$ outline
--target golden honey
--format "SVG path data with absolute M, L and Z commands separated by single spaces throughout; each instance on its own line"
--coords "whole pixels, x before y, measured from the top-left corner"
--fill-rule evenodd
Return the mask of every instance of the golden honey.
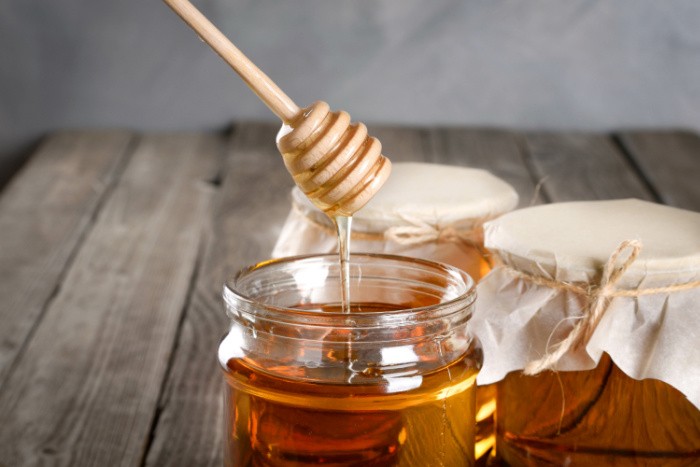
M 476 370 L 463 359 L 440 370 L 424 375 L 420 386 L 398 393 L 387 393 L 387 385 L 378 383 L 374 372 L 367 372 L 368 384 L 329 384 L 300 380 L 298 374 L 289 379 L 270 375 L 239 360 L 230 360 L 226 371 L 228 384 L 226 398 L 227 431 L 226 456 L 227 466 L 308 466 L 317 465 L 426 466 L 433 465 L 454 466 L 473 465 L 474 425 L 466 421 L 474 419 L 474 395 Z M 282 373 L 297 373 L 297 368 L 278 369 Z M 317 374 L 314 379 L 328 379 L 329 375 Z
M 534 376 L 526 376 L 519 372 L 513 372 L 498 384 L 497 407 L 497 453 L 499 458 L 513 466 L 565 465 L 666 466 L 700 466 L 700 411 L 691 404 L 682 393 L 664 382 L 648 379 L 640 381 L 632 379 L 622 372 L 605 353 L 597 368 L 589 371 L 547 372 Z

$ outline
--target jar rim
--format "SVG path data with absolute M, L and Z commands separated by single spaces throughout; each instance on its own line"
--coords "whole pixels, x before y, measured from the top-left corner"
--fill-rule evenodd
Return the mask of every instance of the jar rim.
M 338 311 L 322 311 L 282 306 L 264 303 L 239 290 L 239 286 L 248 276 L 265 268 L 281 267 L 287 264 L 329 260 L 336 263 L 340 261 L 337 254 L 318 254 L 294 256 L 267 260 L 242 268 L 231 280 L 227 280 L 223 288 L 223 298 L 228 310 L 235 305 L 238 310 L 245 308 L 244 313 L 259 316 L 259 312 L 266 313 L 265 319 L 281 322 L 292 323 L 303 322 L 304 325 L 314 325 L 335 327 L 346 326 L 367 328 L 383 326 L 402 325 L 408 321 L 415 323 L 440 319 L 469 309 L 469 316 L 476 297 L 475 282 L 466 272 L 450 265 L 434 261 L 396 255 L 371 253 L 351 254 L 350 262 L 357 261 L 375 262 L 375 264 L 388 263 L 411 265 L 441 273 L 462 287 L 460 291 L 454 296 L 438 303 L 418 307 L 397 309 L 382 311 L 360 311 L 349 313 Z

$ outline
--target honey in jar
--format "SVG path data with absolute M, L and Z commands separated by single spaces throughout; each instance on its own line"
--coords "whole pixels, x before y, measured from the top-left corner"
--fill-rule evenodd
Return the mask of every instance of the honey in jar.
M 337 255 L 277 259 L 251 267 L 225 288 L 224 296 L 232 327 L 220 345 L 219 358 L 226 377 L 226 464 L 232 466 L 412 466 L 419 465 L 468 466 L 474 464 L 475 381 L 481 360 L 480 346 L 470 333 L 469 324 L 474 297 L 472 280 L 465 273 L 449 266 L 413 259 L 379 255 L 353 255 L 350 260 L 351 312 L 343 312 L 340 298 L 339 269 Z
M 498 386 L 498 455 L 514 465 L 595 465 L 691 466 L 700 464 L 700 412 L 682 393 L 666 383 L 654 379 L 634 380 L 621 371 L 605 353 L 594 370 L 564 372 L 527 376 L 519 372 L 510 373 Z M 532 404 L 533 400 L 544 401 L 540 404 Z

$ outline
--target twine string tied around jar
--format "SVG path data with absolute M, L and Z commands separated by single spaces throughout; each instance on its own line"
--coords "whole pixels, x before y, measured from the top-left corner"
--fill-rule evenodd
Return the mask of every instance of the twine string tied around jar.
M 477 219 L 472 221 L 473 227 L 469 229 L 461 228 L 455 225 L 441 225 L 437 223 L 432 223 L 404 214 L 399 214 L 406 225 L 393 226 L 385 230 L 382 235 L 386 239 L 403 246 L 416 246 L 428 243 L 452 243 L 476 250 L 486 263 L 492 268 L 493 264 L 489 253 L 483 246 L 484 235 L 483 224 L 486 219 Z
M 475 227 L 471 229 L 460 229 L 453 225 L 447 225 L 443 226 L 436 223 L 430 223 L 412 216 L 401 214 L 400 217 L 405 221 L 407 225 L 393 226 L 384 231 L 384 237 L 401 245 L 418 245 L 433 242 L 463 242 L 472 245 L 483 243 L 483 222 L 474 222 Z
M 383 231 L 375 232 L 370 232 L 353 230 L 350 237 L 354 240 L 379 241 L 388 240 L 403 246 L 417 246 L 430 243 L 452 243 L 476 250 L 481 257 L 492 267 L 493 263 L 490 255 L 483 245 L 484 232 L 483 223 L 488 219 L 476 219 L 471 222 L 475 227 L 468 229 L 461 228 L 455 225 L 441 225 L 437 223 L 433 223 L 405 214 L 397 214 L 406 224 L 390 227 Z M 316 227 L 333 236 L 336 232 L 331 220 L 326 216 L 317 216 L 311 211 L 293 199 L 292 208 L 303 216 Z
M 642 248 L 642 243 L 638 240 L 624 240 L 612 253 L 604 266 L 600 282 L 596 284 L 583 286 L 567 282 L 559 281 L 518 271 L 508 266 L 503 266 L 517 277 L 535 284 L 561 290 L 567 290 L 586 297 L 587 303 L 581 316 L 577 318 L 578 322 L 563 340 L 548 348 L 544 356 L 527 364 L 522 372 L 528 375 L 534 375 L 546 370 L 555 370 L 557 364 L 567 352 L 577 349 L 587 344 L 607 310 L 613 297 L 635 297 L 654 294 L 675 292 L 700 287 L 700 281 L 694 281 L 653 288 L 619 289 L 615 286 L 638 257 Z

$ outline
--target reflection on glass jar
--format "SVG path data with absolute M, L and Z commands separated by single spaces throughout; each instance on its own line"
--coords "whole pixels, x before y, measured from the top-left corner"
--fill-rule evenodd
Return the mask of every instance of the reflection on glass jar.
M 371 465 L 375 466 L 474 465 L 475 378 L 481 363 L 481 349 L 468 330 L 474 296 L 472 279 L 459 270 L 425 261 L 381 255 L 356 255 L 351 258 L 351 313 L 341 313 L 338 259 L 336 255 L 292 258 L 263 263 L 246 270 L 223 292 L 232 327 L 220 345 L 219 359 L 226 376 L 226 465 L 235 466 Z

